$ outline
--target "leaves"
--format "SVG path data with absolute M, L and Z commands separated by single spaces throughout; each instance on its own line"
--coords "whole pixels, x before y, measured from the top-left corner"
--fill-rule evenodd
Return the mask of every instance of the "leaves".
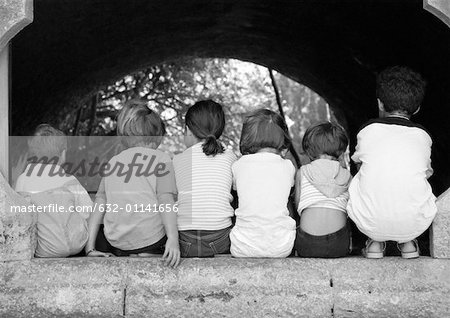
M 260 108 L 267 108 L 277 111 L 277 104 L 268 71 L 265 67 L 250 63 L 232 59 L 184 59 L 153 66 L 125 76 L 117 81 L 104 87 L 97 94 L 96 114 L 90 111 L 92 105 L 80 105 L 80 109 L 65 116 L 61 128 L 71 135 L 74 131 L 78 135 L 86 135 L 90 131 L 92 135 L 115 135 L 116 117 L 124 102 L 130 99 L 140 99 L 146 101 L 151 109 L 157 112 L 166 123 L 168 137 L 163 144 L 166 149 L 174 153 L 183 151 L 182 137 L 184 130 L 183 117 L 189 107 L 199 100 L 212 99 L 222 104 L 228 119 L 222 139 L 226 146 L 237 150 L 244 116 L 247 112 Z M 293 81 L 281 74 L 274 72 L 279 87 L 284 111 L 297 149 L 301 153 L 301 138 L 305 130 L 311 123 L 330 119 L 328 106 L 323 99 L 308 88 Z

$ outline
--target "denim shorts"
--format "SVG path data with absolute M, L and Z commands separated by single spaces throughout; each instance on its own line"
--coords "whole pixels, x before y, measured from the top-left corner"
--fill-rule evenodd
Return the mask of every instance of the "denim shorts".
M 232 227 L 219 230 L 193 230 L 179 231 L 179 239 L 181 255 L 183 257 L 213 257 L 217 254 L 227 254 L 230 250 L 230 240 L 229 236 Z
M 295 242 L 295 249 L 299 257 L 322 258 L 333 258 L 344 257 L 349 254 L 351 232 L 347 223 L 342 229 L 330 234 L 318 236 L 309 234 L 298 227 Z
M 109 251 L 114 254 L 114 255 L 119 257 L 122 256 L 128 256 L 132 254 L 148 253 L 153 254 L 164 254 L 165 244 L 168 238 L 165 236 L 157 242 L 151 245 L 142 248 L 131 250 L 124 250 L 117 248 L 113 246 L 108 242 Z

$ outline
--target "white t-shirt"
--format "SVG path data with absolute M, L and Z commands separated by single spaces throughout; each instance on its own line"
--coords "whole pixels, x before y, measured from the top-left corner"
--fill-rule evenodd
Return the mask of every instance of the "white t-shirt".
M 295 238 L 295 221 L 290 217 L 287 207 L 289 195 L 295 181 L 295 168 L 290 160 L 285 159 L 274 153 L 261 152 L 256 154 L 246 155 L 239 159 L 232 167 L 234 185 L 238 193 L 239 201 L 239 208 L 235 211 L 236 217 L 236 223 L 230 234 L 232 255 L 236 257 L 286 257 L 291 254 Z
M 46 212 L 41 212 L 37 213 L 37 244 L 35 252 L 35 257 L 65 257 L 79 253 L 84 247 L 88 239 L 88 235 L 87 220 L 92 210 L 92 202 L 89 195 L 83 187 L 75 177 L 66 173 L 63 168 L 58 165 L 44 164 L 29 164 L 17 180 L 15 190 L 30 198 L 31 203 L 41 207 Z
M 109 162 L 110 168 L 100 184 L 97 196 L 106 200 L 108 210 L 104 215 L 104 229 L 105 237 L 112 246 L 124 250 L 133 250 L 152 245 L 164 237 L 165 233 L 160 213 L 165 212 L 157 212 L 156 207 L 159 203 L 158 194 L 169 193 L 174 194 L 176 190 L 172 163 L 170 157 L 161 151 L 144 147 L 131 147 L 114 156 Z M 129 173 L 129 165 L 134 161 L 135 165 Z M 124 167 L 123 174 L 119 172 L 120 167 Z
M 90 215 L 89 208 L 93 205 L 89 195 L 85 189 L 73 175 L 67 174 L 63 168 L 59 165 L 45 164 L 37 163 L 39 164 L 29 164 L 23 173 L 18 177 L 15 188 L 16 192 L 30 193 L 33 194 L 52 190 L 56 190 L 65 187 L 73 194 L 76 206 L 80 207 L 78 214 L 87 220 Z
M 232 200 L 231 190 L 232 184 L 232 177 L 231 166 L 237 159 L 235 154 L 231 150 L 227 150 L 223 153 L 212 156 L 208 156 L 203 153 L 202 147 L 202 143 L 197 143 L 180 154 L 174 157 L 173 162 L 175 172 L 178 195 L 178 228 L 180 231 L 187 230 L 219 230 L 232 226 L 231 218 L 234 214 L 234 211 L 230 204 Z
M 361 163 L 360 170 L 354 178 L 349 188 L 350 197 L 347 208 L 349 216 L 364 234 L 377 241 L 393 240 L 402 243 L 416 238 L 430 226 L 437 211 L 435 200 L 431 187 L 427 180 L 427 176 L 431 175 L 431 152 L 432 140 L 425 130 L 405 119 L 389 117 L 372 121 L 358 133 L 356 150 L 351 159 L 356 163 Z

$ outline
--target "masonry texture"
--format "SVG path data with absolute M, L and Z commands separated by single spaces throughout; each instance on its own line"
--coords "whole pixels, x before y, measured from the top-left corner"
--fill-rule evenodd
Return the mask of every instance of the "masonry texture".
M 436 203 L 438 208 L 438 212 L 433 222 L 433 225 L 431 229 L 430 238 L 431 243 L 430 248 L 431 256 L 437 258 L 450 258 L 450 189 L 445 192 L 438 198 Z
M 29 213 L 11 212 L 11 206 L 28 206 L 28 202 L 13 190 L 0 173 L 0 261 L 28 260 L 33 257 L 36 243 L 36 213 Z
M 237 259 L 221 257 L 213 259 L 184 259 L 177 270 L 164 267 L 159 258 L 141 259 L 126 258 L 104 259 L 81 258 L 73 259 L 37 259 L 30 261 L 0 263 L 0 316 L 23 317 L 55 316 L 62 317 L 90 317 L 94 316 L 115 317 L 202 317 L 206 316 L 227 317 L 260 317 L 264 316 L 323 317 L 449 317 L 450 305 L 448 298 L 450 291 L 450 261 L 423 258 L 416 260 L 403 260 L 399 258 L 388 258 L 381 260 L 369 260 L 361 258 L 329 259 Z

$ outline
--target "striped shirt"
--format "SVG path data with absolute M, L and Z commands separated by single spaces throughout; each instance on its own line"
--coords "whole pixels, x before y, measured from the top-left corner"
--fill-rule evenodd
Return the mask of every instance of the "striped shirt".
M 303 210 L 307 208 L 327 208 L 337 210 L 342 212 L 347 213 L 346 208 L 349 197 L 348 191 L 343 192 L 342 194 L 336 197 L 327 197 L 314 186 L 306 177 L 304 173 L 303 167 L 300 168 L 301 186 L 300 197 L 298 209 L 299 216 Z
M 231 166 L 237 159 L 235 154 L 228 149 L 224 153 L 213 156 L 208 156 L 203 153 L 202 147 L 202 143 L 197 143 L 180 154 L 174 157 L 173 162 L 178 193 L 178 230 L 219 230 L 231 226 L 231 218 L 234 214 L 234 211 L 230 204 L 232 200 L 231 190 L 232 184 L 232 177 Z

